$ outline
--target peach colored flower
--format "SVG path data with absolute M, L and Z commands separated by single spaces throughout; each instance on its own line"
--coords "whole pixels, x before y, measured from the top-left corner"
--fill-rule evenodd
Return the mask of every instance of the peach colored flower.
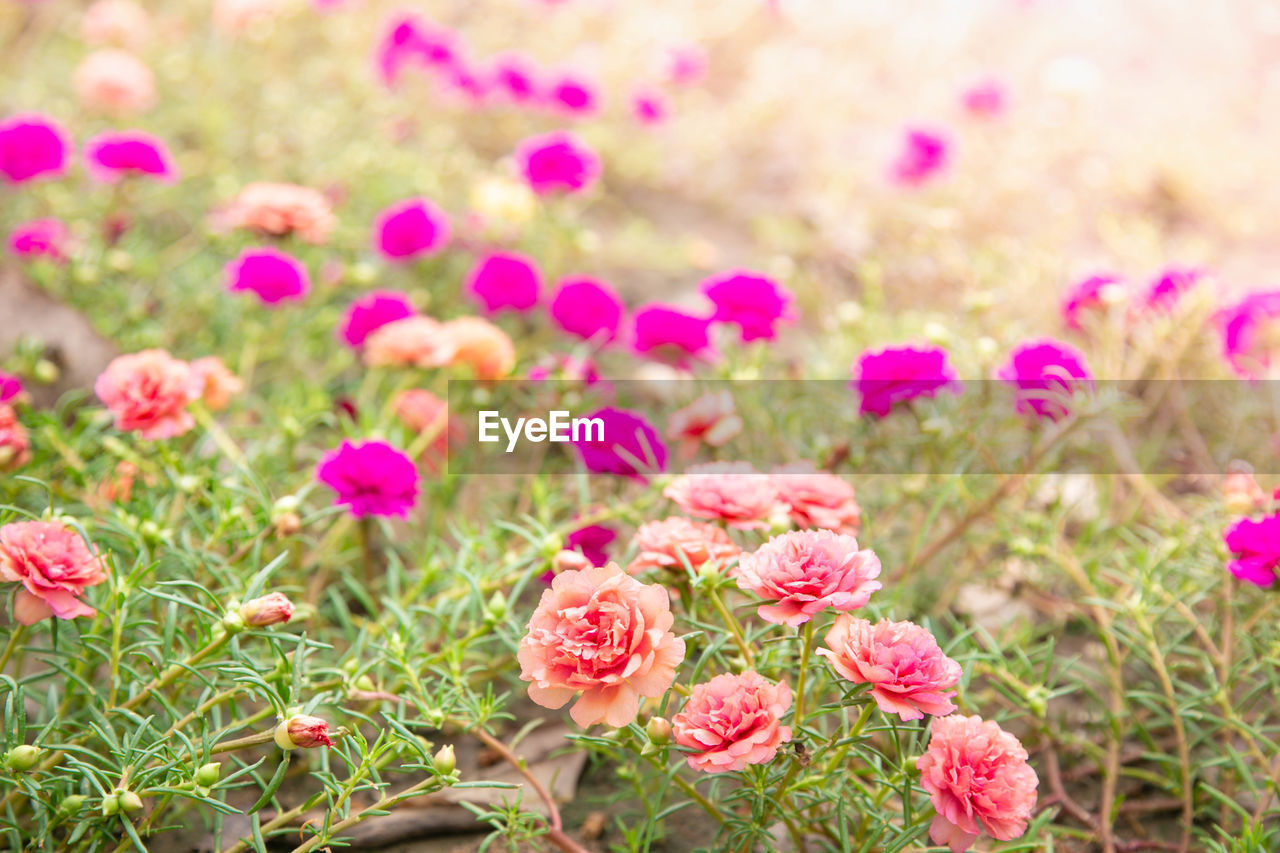
M 96 610 L 79 600 L 86 587 L 101 583 L 108 578 L 100 559 L 94 556 L 77 531 L 57 522 L 26 521 L 7 524 L 0 528 L 0 581 L 20 583 L 21 587 L 14 598 L 13 616 L 25 626 L 52 617 L 63 619 L 94 615 Z
M 156 101 L 156 88 L 154 75 L 144 62 L 126 51 L 115 48 L 106 48 L 90 53 L 75 70 L 73 81 L 77 99 L 87 109 L 123 116 L 139 114 L 151 108 Z
M 314 244 L 325 243 L 336 223 L 330 204 L 324 195 L 313 189 L 292 184 L 259 182 L 245 186 L 221 217 L 229 228 L 245 228 L 273 236 L 283 236 L 294 233 L 307 242 Z
M 860 508 L 856 500 L 853 486 L 843 479 L 833 474 L 817 471 L 810 461 L 773 469 L 771 475 L 782 500 L 788 507 L 788 513 L 793 524 L 801 528 L 816 528 L 829 529 L 844 533 L 856 534 L 860 527 Z
M 27 431 L 19 421 L 13 408 L 6 404 L 0 403 L 0 471 L 13 470 L 22 467 L 30 458 L 30 444 Z
M 770 477 L 755 470 L 748 462 L 733 463 L 712 463 L 691 467 L 686 474 L 676 478 L 664 489 L 663 494 L 676 503 L 687 513 L 696 517 L 720 520 L 733 527 L 741 529 L 755 529 L 767 527 L 772 517 L 786 508 L 779 498 L 777 487 Z
M 201 396 L 205 382 L 186 362 L 174 358 L 165 350 L 152 349 L 117 357 L 95 381 L 95 392 L 114 417 L 116 430 L 137 431 L 143 439 L 153 440 L 183 435 L 194 426 L 194 419 L 186 407 Z
M 1241 515 L 1247 515 L 1264 507 L 1267 502 L 1267 496 L 1256 480 L 1251 469 L 1247 463 L 1237 461 L 1228 464 L 1227 473 L 1222 488 L 1223 503 L 1228 512 Z
M 1017 739 L 994 722 L 971 716 L 954 715 L 935 719 L 932 724 L 930 744 L 916 764 L 937 813 L 930 829 L 930 837 L 935 844 L 946 845 L 955 853 L 966 851 L 983 832 L 998 840 L 1013 840 L 1025 832 L 1036 802 L 1037 775 L 1027 762 L 1028 754 Z
M 133 0 L 97 0 L 89 6 L 81 20 L 81 36 L 86 43 L 93 45 L 117 45 L 137 50 L 144 46 L 150 37 L 151 22 L 147 12 Z
M 450 440 L 463 440 L 466 434 L 462 424 L 455 418 L 449 418 L 447 402 L 429 391 L 418 389 L 409 389 L 399 393 L 393 402 L 394 414 L 406 428 L 422 436 L 430 432 L 434 437 L 424 449 L 420 460 L 432 470 L 437 470 L 439 460 L 446 457 Z
M 754 552 L 741 555 L 737 569 L 738 587 L 775 602 L 759 606 L 758 614 L 768 622 L 797 626 L 809 621 L 815 614 L 828 607 L 841 611 L 853 610 L 866 605 L 872 593 L 882 587 L 875 579 L 880 574 L 881 563 L 871 550 L 859 550 L 857 540 L 851 535 L 821 530 L 791 532 L 774 537 Z
M 926 714 L 944 716 L 953 712 L 956 706 L 951 702 L 962 674 L 960 665 L 944 654 L 929 631 L 910 622 L 895 622 L 884 620 L 874 623 L 842 613 L 825 637 L 826 648 L 817 649 L 817 654 L 829 659 L 833 667 L 841 676 L 855 683 L 872 685 L 871 694 L 882 712 L 898 714 L 903 721 L 920 719 Z
M 648 522 L 638 529 L 633 540 L 639 552 L 626 570 L 634 575 L 649 569 L 663 569 L 684 573 L 687 566 L 695 572 L 708 562 L 714 561 L 721 566 L 739 554 L 740 550 L 723 529 L 710 523 L 693 521 L 682 517 L 675 516 L 659 521 Z
M 202 398 L 207 408 L 212 411 L 221 411 L 229 405 L 231 398 L 244 391 L 244 382 L 229 370 L 221 359 L 215 356 L 210 356 L 194 360 L 190 365 L 191 369 L 202 381 Z
M 604 567 L 566 571 L 557 575 L 543 593 L 518 652 L 522 680 L 530 681 L 529 696 L 535 703 L 548 708 L 560 708 L 581 692 L 569 715 L 583 728 L 601 722 L 616 728 L 627 725 L 637 717 L 641 697 L 660 697 L 674 682 L 677 667 L 684 658 L 685 644 L 670 631 L 673 623 L 667 590 L 660 584 L 644 584 L 624 573 L 614 562 Z
M 102 503 L 127 503 L 131 498 L 135 482 L 139 472 L 138 467 L 133 463 L 121 460 L 115 467 L 113 475 L 99 482 L 95 491 L 95 498 Z
M 510 374 L 515 365 L 516 355 L 512 340 L 501 328 L 479 317 L 468 316 L 456 319 L 445 324 L 445 330 L 456 347 L 452 363 L 468 365 L 477 379 L 488 380 L 502 378 Z
M 213 11 L 213 23 L 218 30 L 228 35 L 241 35 L 255 25 L 269 21 L 279 12 L 280 4 L 279 0 L 215 0 Z
M 416 315 L 391 322 L 378 328 L 365 341 L 363 358 L 366 366 L 413 366 L 421 368 L 439 367 L 449 363 L 455 355 L 456 346 L 452 337 L 444 325 L 429 317 Z
M 672 413 L 667 422 L 667 437 L 678 443 L 680 457 L 691 460 L 702 444 L 713 447 L 721 447 L 743 430 L 743 420 L 737 413 L 733 398 L 728 390 L 706 393 L 686 406 Z
M 695 686 L 682 711 L 673 718 L 672 727 L 675 743 L 694 751 L 684 756 L 692 769 L 710 773 L 741 771 L 749 765 L 766 763 L 774 758 L 781 744 L 791 741 L 792 729 L 781 725 L 781 718 L 792 705 L 792 693 L 785 683 L 774 684 L 752 670 L 739 674 L 722 674 Z

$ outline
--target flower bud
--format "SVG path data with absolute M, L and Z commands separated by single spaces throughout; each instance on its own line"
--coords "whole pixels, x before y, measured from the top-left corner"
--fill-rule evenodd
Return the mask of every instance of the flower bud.
M 672 727 L 670 722 L 666 719 L 660 716 L 654 716 L 648 722 L 646 726 L 646 733 L 649 739 L 653 744 L 662 745 L 669 743 L 672 732 Z
M 291 601 L 281 593 L 274 592 L 264 596 L 253 599 L 241 605 L 239 609 L 239 615 L 245 625 L 251 627 L 263 627 L 288 622 L 293 615 L 294 607 Z
M 58 814 L 64 816 L 72 816 L 79 812 L 87 798 L 84 795 L 70 795 L 62 799 L 57 809 Z
M 277 516 L 274 520 L 275 533 L 278 538 L 288 538 L 295 535 L 301 530 L 302 524 L 300 516 L 296 513 L 288 512 Z
M 592 568 L 590 560 L 578 551 L 560 550 L 552 559 L 551 564 L 553 572 L 558 575 L 566 571 L 575 570 L 582 570 Z
M 194 778 L 196 784 L 202 787 L 209 788 L 213 786 L 219 781 L 221 773 L 221 765 L 217 762 L 211 762 L 200 766 L 195 773 Z
M 506 598 L 500 590 L 495 592 L 486 605 L 485 618 L 485 622 L 495 623 L 504 619 L 508 610 Z
M 447 745 L 440 748 L 433 757 L 433 766 L 436 771 L 442 775 L 449 775 L 453 773 L 456 767 L 456 758 L 454 749 L 452 745 Z
M 127 789 L 123 789 L 118 792 L 120 812 L 129 813 L 133 813 L 139 811 L 143 808 L 143 802 L 139 795 L 132 791 Z
M 321 746 L 332 746 L 333 742 L 329 735 L 329 725 L 325 720 L 311 715 L 297 714 L 279 723 L 274 732 L 275 743 L 283 749 L 288 750 L 296 748 L 309 748 Z
M 32 770 L 37 764 L 42 750 L 38 747 L 31 745 L 19 745 L 10 750 L 6 755 L 5 764 L 11 770 L 18 772 Z

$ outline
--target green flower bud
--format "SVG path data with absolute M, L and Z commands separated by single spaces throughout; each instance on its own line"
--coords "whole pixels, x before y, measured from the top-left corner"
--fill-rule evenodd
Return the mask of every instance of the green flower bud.
M 28 771 L 36 767 L 42 750 L 38 747 L 31 745 L 19 745 L 8 752 L 5 759 L 5 763 L 8 768 L 16 772 Z
M 646 726 L 646 733 L 649 739 L 653 744 L 660 745 L 664 745 L 670 742 L 672 731 L 672 727 L 670 722 L 665 718 L 658 716 L 654 716 L 648 722 Z
M 453 773 L 456 768 L 456 758 L 454 749 L 452 745 L 446 745 L 437 751 L 433 758 L 433 768 L 442 775 L 449 775 Z
M 486 605 L 485 616 L 485 621 L 495 623 L 504 619 L 508 610 L 507 601 L 503 593 L 500 590 L 495 592 Z
M 140 811 L 143 807 L 143 801 L 139 795 L 127 789 L 118 790 L 119 810 L 127 814 Z
M 219 781 L 221 773 L 221 765 L 217 762 L 209 762 L 199 767 L 196 772 L 194 778 L 197 785 L 208 788 L 214 786 Z
M 64 798 L 57 808 L 58 814 L 65 817 L 77 814 L 83 806 L 87 798 L 82 795 L 71 795 Z
M 32 370 L 32 376 L 39 384 L 50 384 L 56 382 L 61 375 L 61 371 L 55 363 L 49 360 L 42 358 L 35 363 Z

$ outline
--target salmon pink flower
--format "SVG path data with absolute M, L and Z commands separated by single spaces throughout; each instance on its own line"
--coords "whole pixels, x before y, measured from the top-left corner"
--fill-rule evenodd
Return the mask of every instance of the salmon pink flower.
M 551 317 L 560 328 L 571 335 L 600 344 L 608 343 L 616 338 L 625 313 L 625 306 L 620 296 L 606 283 L 592 278 L 570 278 L 561 282 L 552 297 L 549 309 Z
M 849 611 L 865 606 L 873 593 L 883 586 L 875 579 L 880 575 L 881 563 L 873 551 L 859 549 L 856 539 L 850 535 L 821 530 L 792 532 L 773 537 L 754 552 L 740 556 L 736 574 L 739 587 L 774 603 L 759 606 L 758 613 L 762 619 L 777 624 L 796 626 L 809 622 L 816 614 L 829 607 L 839 611 Z
M 435 436 L 423 450 L 423 461 L 431 471 L 437 470 L 438 461 L 446 457 L 450 440 L 465 438 L 465 431 L 460 422 L 448 416 L 448 403 L 429 391 L 422 389 L 408 389 L 399 393 L 394 400 L 394 414 L 407 429 L 421 436 L 431 434 Z
M 1083 329 L 1082 323 L 1087 314 L 1104 312 L 1110 307 L 1124 301 L 1127 297 L 1124 280 L 1116 274 L 1102 273 L 1087 277 L 1072 285 L 1068 290 L 1062 305 L 1062 316 L 1068 328 L 1078 331 Z
M 1163 270 L 1150 284 L 1144 299 L 1145 306 L 1148 310 L 1163 311 L 1171 311 L 1185 294 L 1205 281 L 1209 277 L 1203 269 L 1171 266 Z
M 1274 585 L 1280 572 L 1280 513 L 1274 513 L 1258 520 L 1243 518 L 1233 523 L 1224 533 L 1225 544 L 1232 557 L 1226 566 L 1235 577 L 1260 587 L 1270 587 Z
M 537 705 L 559 709 L 580 693 L 569 714 L 579 726 L 587 727 L 601 722 L 618 729 L 636 720 L 641 697 L 658 697 L 671 687 L 686 646 L 671 630 L 673 622 L 667 590 L 660 584 L 643 584 L 611 563 L 605 567 L 566 571 L 557 575 L 542 595 L 517 654 L 522 680 L 530 681 L 529 696 Z
M 704 394 L 688 405 L 672 413 L 668 420 L 666 437 L 680 444 L 680 455 L 686 459 L 691 459 L 702 445 L 720 448 L 742 432 L 743 422 L 737 411 L 732 395 L 728 389 Z
M 426 198 L 412 198 L 394 204 L 379 214 L 374 227 L 374 246 L 383 256 L 395 262 L 434 255 L 443 249 L 450 239 L 451 227 L 446 213 Z
M 416 315 L 416 311 L 406 294 L 392 291 L 374 291 L 352 302 L 347 311 L 339 331 L 340 338 L 349 346 L 357 349 L 363 346 L 370 335 L 387 324 Z
M 722 462 L 694 466 L 671 482 L 662 493 L 692 516 L 721 521 L 736 529 L 761 529 L 767 527 L 774 517 L 785 510 L 785 505 L 781 503 L 777 486 L 769 476 L 761 473 L 745 462 L 732 463 Z
M 538 196 L 555 193 L 579 193 L 590 189 L 599 177 L 601 170 L 599 157 L 575 135 L 566 131 L 559 131 L 525 139 L 517 147 L 515 157 L 519 173 Z
M 151 22 L 147 12 L 133 0 L 95 0 L 86 10 L 80 25 L 81 36 L 86 43 L 93 45 L 118 45 L 138 50 L 145 45 L 150 36 Z
M 919 186 L 941 174 L 947 166 L 950 158 L 950 144 L 946 136 L 935 130 L 923 128 L 908 128 L 904 134 L 899 155 L 892 165 L 890 174 L 895 183 L 909 187 Z
M 453 359 L 458 349 L 446 326 L 429 317 L 416 315 L 381 325 L 369 335 L 364 344 L 363 359 L 367 367 L 406 367 L 431 368 L 444 366 Z
M 72 234 L 62 221 L 54 218 L 43 218 L 16 225 L 9 238 L 9 246 L 11 253 L 20 258 L 29 260 L 44 257 L 58 264 L 67 262 L 72 246 Z
M 127 51 L 108 47 L 95 52 L 86 57 L 76 69 L 73 82 L 77 98 L 83 106 L 89 109 L 120 116 L 134 115 L 147 111 L 154 105 L 156 98 L 155 77 L 146 64 Z
M 243 250 L 238 258 L 227 264 L 225 269 L 226 289 L 231 292 L 252 292 L 264 305 L 275 306 L 284 301 L 302 301 L 312 289 L 309 274 L 304 265 L 291 255 L 270 246 Z
M 588 429 L 573 443 L 586 470 L 592 473 L 607 473 L 644 481 L 646 474 L 665 470 L 667 450 L 653 426 L 641 414 L 612 407 L 604 407 L 584 416 L 589 419 L 599 419 L 603 424 L 602 437 L 593 429 Z
M 930 744 L 916 764 L 937 813 L 930 828 L 930 837 L 935 844 L 949 846 L 953 853 L 967 851 L 983 832 L 998 840 L 1009 841 L 1024 834 L 1036 802 L 1037 775 L 1028 763 L 1028 754 L 1017 739 L 994 722 L 971 716 L 952 715 L 932 720 Z
M 871 694 L 884 714 L 897 714 L 902 720 L 918 720 L 925 715 L 944 716 L 953 712 L 956 706 L 951 702 L 962 674 L 960 665 L 944 654 L 929 631 L 910 622 L 893 622 L 885 620 L 875 623 L 846 614 L 839 615 L 825 638 L 825 646 L 815 653 L 826 658 L 840 675 L 854 683 L 872 685 Z
M 28 434 L 25 428 L 20 422 L 15 411 L 9 404 L 0 402 L 0 472 L 14 470 L 26 464 L 30 457 L 30 443 Z
M 997 378 L 1015 387 L 1015 407 L 1018 412 L 1056 421 L 1066 416 L 1070 410 L 1066 400 L 1076 393 L 1092 387 L 1092 379 L 1082 353 L 1069 345 L 1049 339 L 1021 342 L 1010 354 L 1009 359 L 997 372 Z
M 672 730 L 675 743 L 689 751 L 684 757 L 692 769 L 710 773 L 740 771 L 750 765 L 767 763 L 775 757 L 781 745 L 792 740 L 792 730 L 780 722 L 792 704 L 792 694 L 787 684 L 770 682 L 754 671 L 749 670 L 740 674 L 722 674 L 692 688 L 690 696 L 683 708 L 672 720 Z
M 230 371 L 220 357 L 210 356 L 194 360 L 190 365 L 191 369 L 202 381 L 202 399 L 206 407 L 211 411 L 221 411 L 229 405 L 231 398 L 244 391 L 244 382 Z
M 137 431 L 143 439 L 154 440 L 179 436 L 190 430 L 196 422 L 186 407 L 202 396 L 205 381 L 188 363 L 174 358 L 166 350 L 151 349 L 115 358 L 95 382 L 95 392 L 114 417 L 115 428 L 124 431 Z
M 93 138 L 86 144 L 85 158 L 91 176 L 100 183 L 117 183 L 121 178 L 133 176 L 148 176 L 163 182 L 173 182 L 177 180 L 178 174 L 167 148 L 161 140 L 149 134 L 139 131 L 107 131 Z
M 907 345 L 864 352 L 854 365 L 852 386 L 860 393 L 860 413 L 886 418 L 897 403 L 910 401 L 920 397 L 932 398 L 942 391 L 957 393 L 961 387 L 954 370 L 948 362 L 946 350 L 938 347 L 916 347 Z
M 245 626 L 258 628 L 278 624 L 286 623 L 293 617 L 294 605 L 286 596 L 278 592 L 273 592 L 246 602 L 241 605 L 238 611 L 239 616 Z
M 536 306 L 539 300 L 541 285 L 541 277 L 535 261 L 527 256 L 515 253 L 494 253 L 481 258 L 468 276 L 467 289 L 489 314 L 506 309 L 524 312 Z
M 711 344 L 709 336 L 710 319 L 690 314 L 675 306 L 655 303 L 638 308 L 633 317 L 632 346 L 636 353 L 685 369 L 689 368 L 694 361 L 713 361 L 718 354 Z
M 378 441 L 351 442 L 344 440 L 339 447 L 324 456 L 317 468 L 317 479 L 337 492 L 334 505 L 346 506 L 354 518 L 363 518 L 369 516 L 406 517 L 413 508 L 418 494 L 418 474 L 412 460 L 401 451 L 384 442 Z
M 860 508 L 856 500 L 854 487 L 839 476 L 816 470 L 811 461 L 773 468 L 770 476 L 778 490 L 780 499 L 786 506 L 791 522 L 800 528 L 817 528 L 834 530 L 843 533 L 856 534 L 860 526 Z
M 460 317 L 444 324 L 444 332 L 454 348 L 451 364 L 468 366 L 475 378 L 482 380 L 492 380 L 504 378 L 510 374 L 515 366 L 516 356 L 514 345 L 509 335 L 496 325 L 480 317 Z
M 65 171 L 71 151 L 71 144 L 64 130 L 53 120 L 38 114 L 19 114 L 0 121 L 0 172 L 9 183 L 20 184 L 42 177 L 60 177 Z
M 69 619 L 94 615 L 96 611 L 81 600 L 87 587 L 101 583 L 108 578 L 101 560 L 92 553 L 78 532 L 58 522 L 27 521 L 10 523 L 0 527 L 0 581 L 20 584 L 13 606 L 13 615 L 21 624 L 30 625 L 48 618 Z
M 330 204 L 324 195 L 314 189 L 286 183 L 257 182 L 245 186 L 219 218 L 229 228 L 244 228 L 270 236 L 279 237 L 295 234 L 308 243 L 323 244 L 327 241 L 336 223 Z
M 794 297 L 790 292 L 775 281 L 765 276 L 745 270 L 731 270 L 702 281 L 700 291 L 716 306 L 712 321 L 739 326 L 742 342 L 748 342 L 759 339 L 770 340 L 776 338 L 776 326 L 781 323 L 794 321 L 794 314 L 791 307 Z
M 725 530 L 711 523 L 694 521 L 676 515 L 663 520 L 648 522 L 640 526 L 632 540 L 639 553 L 626 569 L 633 575 L 646 570 L 664 570 L 684 573 L 689 570 L 696 572 L 708 563 L 714 563 L 722 568 L 730 560 L 737 557 L 741 550 L 731 541 Z

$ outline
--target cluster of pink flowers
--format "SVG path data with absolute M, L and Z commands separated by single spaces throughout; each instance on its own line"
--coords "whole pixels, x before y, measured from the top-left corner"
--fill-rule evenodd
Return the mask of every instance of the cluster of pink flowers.
M 1089 275 L 1071 284 L 1062 298 L 1061 314 L 1066 327 L 1076 332 L 1085 332 L 1100 318 L 1117 309 L 1128 306 L 1127 320 L 1135 320 L 1167 313 L 1173 310 L 1187 293 L 1209 280 L 1209 273 L 1203 268 L 1174 265 L 1159 270 L 1140 291 L 1122 275 L 1112 272 L 1100 272 Z

